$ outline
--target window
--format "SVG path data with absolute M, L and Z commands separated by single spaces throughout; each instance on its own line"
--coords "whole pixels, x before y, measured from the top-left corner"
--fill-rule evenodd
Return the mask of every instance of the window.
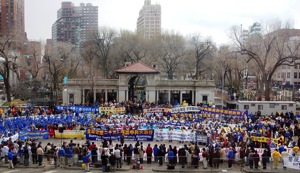
M 293 107 L 293 104 L 291 103 L 290 102 L 289 107 Z
M 255 107 L 255 103 L 251 103 L 251 106 L 254 107 Z
M 287 105 L 281 105 L 281 110 L 287 110 Z
M 286 73 L 281 73 L 281 78 L 285 79 L 286 77 Z
M 293 67 L 296 69 L 298 69 L 298 65 L 297 64 Z
M 275 104 L 274 103 L 270 103 L 270 108 L 275 108 Z
M 263 105 L 258 105 L 258 110 L 263 110 Z
M 287 78 L 290 78 L 290 72 L 287 73 Z
M 297 72 L 295 72 L 294 75 L 294 79 L 298 78 L 297 77 Z
M 249 110 L 249 105 L 244 105 L 244 110 Z

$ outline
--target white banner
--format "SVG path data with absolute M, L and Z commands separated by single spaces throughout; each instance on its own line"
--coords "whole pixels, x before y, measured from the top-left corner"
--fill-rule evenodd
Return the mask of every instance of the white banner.
M 200 134 L 196 134 L 196 133 L 189 130 L 187 131 L 176 130 L 160 129 L 155 129 L 154 132 L 154 139 L 161 140 L 166 140 L 183 141 L 195 141 L 205 143 L 207 142 L 207 136 L 205 135 Z M 197 140 L 196 138 L 197 136 Z
M 295 169 L 300 170 L 300 156 L 296 157 L 292 156 L 288 157 L 285 157 L 283 158 L 284 164 L 285 167 Z

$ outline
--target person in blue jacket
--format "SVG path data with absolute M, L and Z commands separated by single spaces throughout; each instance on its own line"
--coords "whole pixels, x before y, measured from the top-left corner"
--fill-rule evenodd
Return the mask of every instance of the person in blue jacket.
M 60 167 L 64 167 L 63 166 L 65 163 L 65 156 L 66 154 L 64 148 L 63 147 L 59 149 L 58 152 L 59 161 Z
M 67 147 L 66 152 L 66 158 L 67 160 L 66 161 L 67 165 L 71 166 L 71 164 L 73 164 L 72 158 L 73 154 L 72 149 L 71 147 Z
M 174 163 L 174 157 L 175 157 L 173 152 L 170 148 L 168 152 L 168 157 L 169 165 L 173 165 Z
M 90 160 L 91 152 L 87 152 L 89 153 L 85 153 L 83 157 L 83 162 L 85 165 L 85 171 L 88 172 L 90 171 L 90 166 L 89 168 L 90 164 L 90 162 L 91 158 Z
M 12 151 L 10 148 L 7 155 L 8 155 L 8 159 L 9 165 L 8 163 L 8 168 L 11 169 L 11 168 L 14 169 L 13 160 L 13 156 Z
M 232 165 L 234 158 L 234 152 L 232 147 L 230 147 L 230 149 L 228 153 L 228 167 L 229 169 L 233 166 Z

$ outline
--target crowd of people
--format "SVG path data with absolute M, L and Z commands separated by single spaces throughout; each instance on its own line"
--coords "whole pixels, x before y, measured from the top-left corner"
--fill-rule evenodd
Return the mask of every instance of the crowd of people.
M 9 163 L 9 167 L 13 168 L 15 164 L 20 163 L 27 166 L 30 161 L 34 164 L 42 164 L 45 154 L 48 161 L 52 160 L 54 165 L 62 167 L 67 166 L 78 165 L 78 160 L 82 160 L 85 165 L 85 168 L 88 172 L 90 163 L 95 166 L 100 161 L 103 171 L 122 167 L 122 164 L 135 165 L 157 162 L 159 166 L 168 163 L 169 166 L 176 165 L 183 167 L 199 167 L 199 161 L 203 162 L 203 168 L 219 168 L 219 164 L 226 160 L 228 164 L 228 168 L 232 168 L 233 163 L 237 162 L 240 166 L 248 166 L 252 169 L 257 169 L 260 162 L 262 168 L 266 169 L 268 163 L 272 160 L 274 168 L 278 168 L 278 164 L 282 157 L 289 156 L 299 156 L 300 137 L 300 128 L 298 120 L 293 112 L 277 113 L 264 116 L 260 116 L 259 112 L 246 114 L 240 116 L 224 115 L 217 117 L 205 117 L 201 115 L 201 112 L 193 114 L 172 114 L 168 112 L 153 113 L 140 111 L 137 115 L 132 113 L 111 115 L 103 114 L 88 114 L 66 110 L 57 115 L 48 110 L 43 108 L 38 112 L 44 112 L 39 116 L 31 116 L 32 111 L 28 116 L 2 119 L 0 124 L 0 128 L 6 136 L 26 130 L 41 130 L 58 129 L 59 124 L 63 126 L 65 130 L 79 129 L 83 130 L 90 127 L 106 130 L 139 129 L 167 129 L 170 131 L 179 129 L 183 131 L 192 131 L 206 136 L 206 142 L 189 141 L 174 143 L 175 141 L 169 140 L 169 145 L 158 143 L 152 146 L 138 141 L 134 145 L 126 143 L 126 141 L 104 141 L 100 144 L 88 141 L 84 145 L 76 144 L 71 141 L 68 143 L 64 142 L 60 147 L 50 143 L 45 146 L 41 142 L 33 141 L 23 141 L 19 140 L 15 141 L 2 141 L 1 146 L 1 155 L 5 161 Z M 263 141 L 255 140 L 251 137 L 262 137 L 268 140 Z M 260 156 L 256 148 L 261 148 L 265 151 Z M 287 148 L 292 148 L 291 153 L 287 153 Z M 132 111 L 129 106 L 126 111 Z

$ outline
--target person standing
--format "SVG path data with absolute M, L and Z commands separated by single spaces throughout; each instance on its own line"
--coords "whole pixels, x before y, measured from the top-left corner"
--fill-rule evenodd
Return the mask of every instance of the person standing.
M 116 168 L 122 168 L 121 161 L 122 160 L 121 156 L 121 152 L 118 145 L 116 145 L 116 147 L 114 151 L 114 154 L 116 158 Z
M 132 144 L 131 143 L 128 147 L 127 154 L 127 165 L 130 165 L 131 163 L 132 158 L 133 148 Z
M 228 159 L 228 168 L 231 169 L 232 168 L 232 164 L 234 159 L 234 152 L 232 147 L 230 147 L 230 149 L 227 155 Z
M 202 150 L 202 152 L 203 164 L 203 168 L 206 169 L 207 169 L 207 167 L 208 161 L 207 163 L 208 157 L 208 153 L 204 147 Z
M 41 145 L 37 148 L 37 152 L 38 162 L 39 166 L 42 166 L 43 157 L 44 155 L 44 151 Z
M 84 165 L 85 163 L 85 171 L 88 172 L 90 171 L 90 159 L 91 153 L 89 152 L 90 153 L 86 153 L 88 152 L 84 153 L 83 160 Z
M 153 150 L 150 144 L 149 143 L 147 149 L 146 147 L 147 160 L 147 164 L 151 164 L 152 154 Z
M 25 144 L 24 151 L 24 166 L 29 166 L 29 152 L 27 144 Z
M 282 156 L 281 155 L 278 151 L 278 149 L 276 149 L 272 152 L 272 156 L 274 160 L 274 169 L 277 169 L 278 167 L 279 161 Z
M 253 169 L 254 160 L 253 159 L 254 152 L 255 151 L 251 150 L 248 156 L 249 165 L 250 169 Z
M 32 158 L 33 164 L 37 164 L 37 150 L 36 145 L 37 144 L 33 143 L 31 149 Z
M 58 154 L 60 165 L 61 169 L 65 163 L 65 156 L 66 154 L 64 148 L 63 147 L 58 150 Z
M 263 151 L 262 158 L 262 165 L 263 169 L 266 169 L 267 165 L 267 163 L 269 160 L 268 151 L 266 149 Z
M 7 154 L 8 160 L 9 165 L 8 163 L 8 168 L 10 169 L 14 169 L 13 160 L 13 156 L 12 151 L 10 148 Z
M 256 150 L 255 150 L 253 155 L 254 167 L 256 169 L 258 169 L 258 164 L 260 159 L 258 154 Z
M 246 152 L 244 146 L 242 146 L 240 150 L 240 163 L 241 167 L 244 167 L 245 161 Z
M 79 147 L 80 149 L 79 144 L 75 145 L 74 145 L 73 149 L 72 147 L 73 157 L 73 165 L 76 165 L 78 161 L 78 155 L 80 152 Z
M 216 169 L 220 168 L 219 167 L 220 160 L 221 156 L 220 150 L 218 147 L 215 152 L 214 151 L 212 158 L 213 156 L 213 167 Z
M 140 146 L 139 151 L 139 156 L 140 164 L 143 164 L 144 153 L 145 153 L 143 146 Z
M 284 147 L 284 149 L 281 154 L 282 156 L 283 157 L 281 158 L 288 157 L 288 154 L 286 149 Z M 282 158 L 283 165 L 283 169 L 286 169 L 285 163 L 286 164 Z

